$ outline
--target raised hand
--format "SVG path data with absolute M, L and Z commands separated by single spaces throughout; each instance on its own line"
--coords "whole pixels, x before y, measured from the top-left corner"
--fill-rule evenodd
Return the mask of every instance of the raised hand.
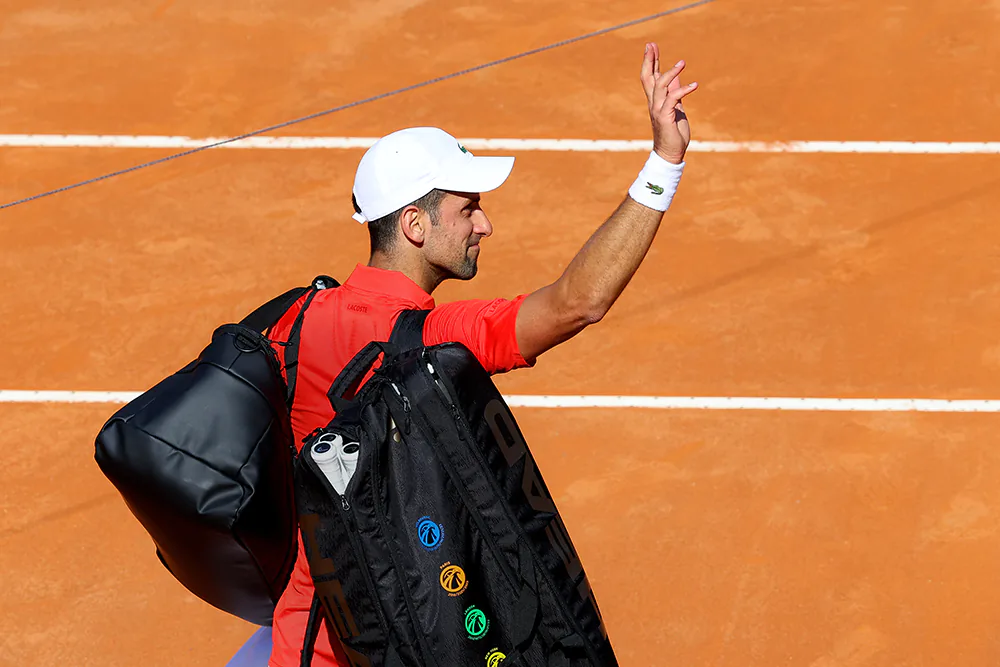
M 640 77 L 647 100 L 653 131 L 654 151 L 665 160 L 674 164 L 680 164 L 683 160 L 690 141 L 690 126 L 682 105 L 681 100 L 697 88 L 697 82 L 682 86 L 679 76 L 687 64 L 682 60 L 666 72 L 660 74 L 659 49 L 656 43 L 646 43 Z

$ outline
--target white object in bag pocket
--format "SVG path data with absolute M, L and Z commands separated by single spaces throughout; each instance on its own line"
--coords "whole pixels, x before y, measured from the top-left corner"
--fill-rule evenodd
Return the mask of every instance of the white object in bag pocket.
M 343 436 L 333 433 L 328 433 L 321 436 L 312 446 L 312 452 L 313 458 L 330 483 L 339 494 L 343 495 L 350 480 L 356 469 L 360 446 L 358 442 L 345 442 Z

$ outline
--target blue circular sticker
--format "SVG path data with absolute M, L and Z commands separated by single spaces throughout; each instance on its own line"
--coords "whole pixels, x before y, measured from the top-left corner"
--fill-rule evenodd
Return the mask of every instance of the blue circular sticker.
M 443 541 L 444 537 L 443 525 L 436 523 L 429 517 L 425 516 L 420 519 L 417 523 L 417 534 L 421 544 L 427 551 L 433 551 L 439 548 Z

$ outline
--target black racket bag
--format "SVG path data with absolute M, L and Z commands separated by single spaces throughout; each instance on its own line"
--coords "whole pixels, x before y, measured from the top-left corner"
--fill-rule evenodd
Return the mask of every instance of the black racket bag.
M 454 666 L 607 667 L 617 664 L 583 567 L 513 416 L 486 371 L 463 345 L 452 343 L 402 352 L 393 344 L 372 343 L 346 367 L 329 392 L 337 417 L 307 440 L 295 463 L 295 488 L 301 529 L 319 604 L 352 665 L 382 667 Z M 357 451 L 356 467 L 342 495 L 318 463 L 334 439 Z M 341 398 L 351 394 L 381 354 L 382 364 L 351 401 Z

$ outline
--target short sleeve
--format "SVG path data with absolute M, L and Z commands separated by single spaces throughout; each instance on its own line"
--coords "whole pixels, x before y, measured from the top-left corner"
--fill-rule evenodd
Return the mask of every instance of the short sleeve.
M 428 316 L 424 326 L 424 345 L 434 345 L 447 342 L 458 342 L 464 344 L 472 352 L 487 371 L 492 374 L 503 373 L 514 369 L 532 366 L 535 360 L 526 360 L 519 351 L 516 336 L 516 318 L 526 294 L 511 300 L 502 299 L 488 300 L 468 300 L 449 303 L 434 308 Z

